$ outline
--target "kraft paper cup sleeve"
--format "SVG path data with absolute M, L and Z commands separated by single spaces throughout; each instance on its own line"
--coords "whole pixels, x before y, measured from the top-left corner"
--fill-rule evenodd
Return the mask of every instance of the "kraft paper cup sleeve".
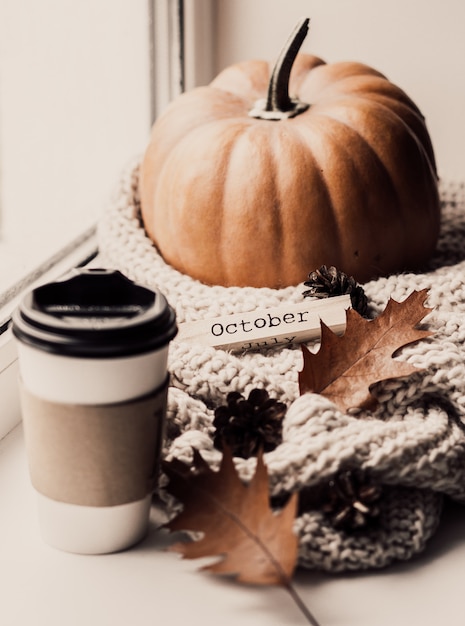
M 36 490 L 51 499 L 72 504 L 101 507 L 119 505 L 141 500 L 151 493 L 157 478 L 160 452 L 165 428 L 168 377 L 164 385 L 149 395 L 121 403 L 102 405 L 83 405 L 55 403 L 40 398 L 32 394 L 22 385 L 21 396 L 26 445 L 31 481 Z

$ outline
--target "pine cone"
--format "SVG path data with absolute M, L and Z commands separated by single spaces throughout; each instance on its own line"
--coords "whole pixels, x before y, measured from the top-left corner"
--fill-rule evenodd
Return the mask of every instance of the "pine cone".
M 337 270 L 334 266 L 328 267 L 324 265 L 312 272 L 308 276 L 308 280 L 303 284 L 310 288 L 302 293 L 304 297 L 311 297 L 324 298 L 349 294 L 351 299 L 352 308 L 357 311 L 360 315 L 365 316 L 368 308 L 368 302 L 363 288 L 357 283 L 353 277 L 347 276 L 344 272 Z
M 347 530 L 356 530 L 364 528 L 379 517 L 380 510 L 378 505 L 381 495 L 381 487 L 373 483 L 367 474 L 360 470 L 347 470 L 339 473 L 328 482 L 322 494 L 322 504 L 321 508 L 330 518 L 335 527 Z
M 268 391 L 262 389 L 253 389 L 246 400 L 239 392 L 230 392 L 227 396 L 227 405 L 215 408 L 213 424 L 216 429 L 214 436 L 214 446 L 221 451 L 226 443 L 231 450 L 233 455 L 245 458 L 256 455 L 261 448 L 266 453 L 277 447 L 282 442 L 282 421 L 287 409 L 285 404 L 269 397 Z

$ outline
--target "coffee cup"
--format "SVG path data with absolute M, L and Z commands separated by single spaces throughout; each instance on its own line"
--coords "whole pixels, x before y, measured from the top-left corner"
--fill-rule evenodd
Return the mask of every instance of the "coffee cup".
M 80 269 L 58 281 L 38 287 L 24 297 L 13 316 L 13 333 L 17 341 L 25 441 L 32 485 L 37 493 L 39 522 L 43 539 L 52 546 L 70 552 L 85 554 L 102 554 L 126 549 L 141 540 L 148 531 L 152 491 L 157 481 L 160 454 L 164 435 L 168 382 L 167 361 L 169 344 L 177 332 L 175 313 L 162 293 L 134 283 L 117 271 L 101 269 Z

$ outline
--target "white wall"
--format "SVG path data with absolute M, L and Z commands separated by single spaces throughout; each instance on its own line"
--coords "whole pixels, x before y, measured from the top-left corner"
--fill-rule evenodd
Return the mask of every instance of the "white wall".
M 251 58 L 274 60 L 297 20 L 304 16 L 311 17 L 310 31 L 302 49 L 332 62 L 344 60 L 362 61 L 376 68 L 401 87 L 412 97 L 425 115 L 436 153 L 439 171 L 443 177 L 465 180 L 465 2 L 461 0 L 342 0 L 216 0 L 217 24 L 217 71 L 231 63 Z

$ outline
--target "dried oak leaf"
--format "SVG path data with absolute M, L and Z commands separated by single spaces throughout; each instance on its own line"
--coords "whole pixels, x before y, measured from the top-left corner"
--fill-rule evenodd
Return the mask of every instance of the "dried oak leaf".
M 370 393 L 370 387 L 380 381 L 406 376 L 418 370 L 415 366 L 392 358 L 402 347 L 430 336 L 432 332 L 416 328 L 417 324 L 433 309 L 423 306 L 427 296 L 427 289 L 412 292 L 405 300 L 399 303 L 390 298 L 384 311 L 374 320 L 364 319 L 352 309 L 347 310 L 346 330 L 342 336 L 337 336 L 321 321 L 321 344 L 318 353 L 313 353 L 302 344 L 303 358 L 303 368 L 299 373 L 299 384 L 300 394 L 307 392 L 319 393 L 331 400 L 344 411 L 351 408 L 374 409 L 377 403 L 375 396 Z
M 226 446 L 219 471 L 213 471 L 203 459 L 198 451 L 194 451 L 194 472 L 189 470 L 188 466 L 177 460 L 165 462 L 163 468 L 169 479 L 168 491 L 184 505 L 182 512 L 166 525 L 172 531 L 186 531 L 202 532 L 202 538 L 196 541 L 178 542 L 169 548 L 180 553 L 186 558 L 192 559 L 209 556 L 222 556 L 220 560 L 201 568 L 214 573 L 231 574 L 240 582 L 264 585 L 282 585 L 288 587 L 297 559 L 298 538 L 292 530 L 297 508 L 297 494 L 293 495 L 283 509 L 278 513 L 273 512 L 269 504 L 269 487 L 268 474 L 261 452 L 258 457 L 255 474 L 247 486 L 241 481 L 235 468 L 231 451 Z

